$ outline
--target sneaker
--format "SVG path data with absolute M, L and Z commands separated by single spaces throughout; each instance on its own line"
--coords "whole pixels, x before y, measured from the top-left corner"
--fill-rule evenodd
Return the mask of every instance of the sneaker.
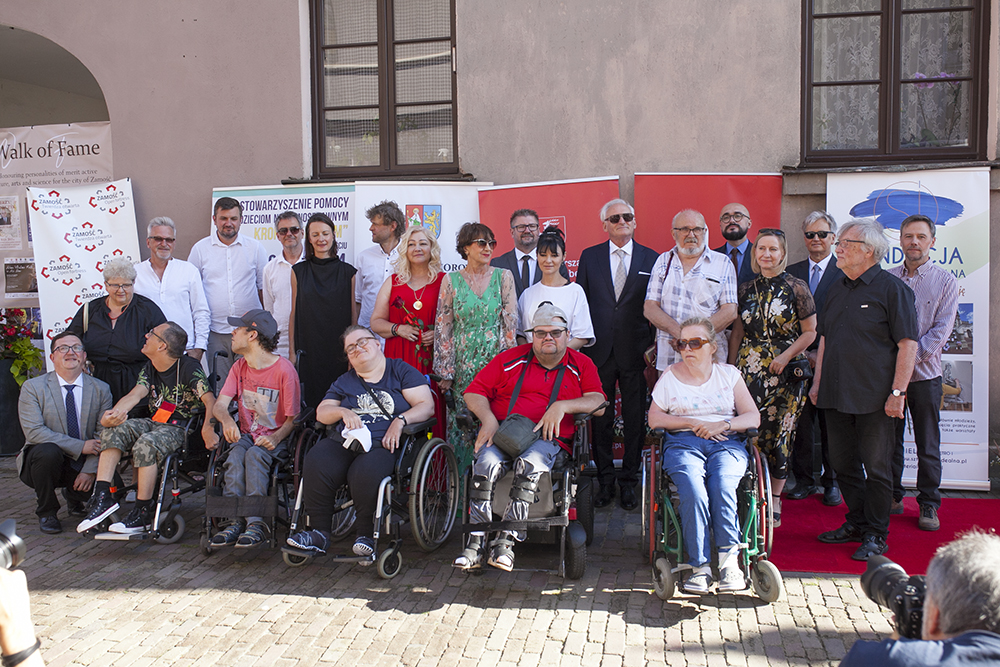
M 904 513 L 904 507 L 902 502 L 900 501 L 893 500 L 891 504 L 890 511 L 890 515 L 898 515 Z
M 235 545 L 246 527 L 245 522 L 241 519 L 232 523 L 222 531 L 212 536 L 211 543 L 214 546 L 231 546 Z
M 360 557 L 369 557 L 373 555 L 375 551 L 375 544 L 372 538 L 365 536 L 358 536 L 353 546 L 353 553 Z
M 696 594 L 705 594 L 709 593 L 713 580 L 711 573 L 710 567 L 704 565 L 703 567 L 695 568 L 693 574 L 687 577 L 683 584 L 683 588 L 687 593 Z
M 255 521 L 249 525 L 245 531 L 240 535 L 235 545 L 238 548 L 246 548 L 258 546 L 262 544 L 268 540 L 270 535 L 270 529 L 265 523 Z
M 123 521 L 111 524 L 109 528 L 109 532 L 121 534 L 132 534 L 145 533 L 151 528 L 152 518 L 151 505 L 141 505 L 136 504 Z
M 329 542 L 326 536 L 320 530 L 312 529 L 297 533 L 287 538 L 286 543 L 291 547 L 318 555 L 325 555 Z
M 86 518 L 77 526 L 77 532 L 83 533 L 95 527 L 120 508 L 119 504 L 108 490 L 102 490 L 91 500 L 89 511 Z
M 746 579 L 739 567 L 735 565 L 723 568 L 720 572 L 720 576 L 718 588 L 718 592 L 729 592 L 742 591 L 747 588 Z
M 940 529 L 940 522 L 936 508 L 930 505 L 920 505 L 920 516 L 918 522 L 919 529 L 926 531 L 936 531 Z

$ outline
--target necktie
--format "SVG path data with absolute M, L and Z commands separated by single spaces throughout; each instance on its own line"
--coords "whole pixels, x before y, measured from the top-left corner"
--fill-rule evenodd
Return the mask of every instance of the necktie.
M 738 277 L 739 275 L 739 251 L 737 248 L 733 248 L 730 253 L 730 257 L 731 259 Z
M 530 274 L 531 276 L 529 262 L 531 258 L 526 254 L 522 259 L 522 270 L 521 274 L 522 286 L 525 289 L 531 285 Z
M 618 263 L 614 278 L 614 286 L 616 301 L 619 299 L 624 288 L 627 278 L 627 273 L 624 262 L 625 251 L 620 248 L 615 250 L 615 254 L 618 259 Z
M 815 265 L 813 268 L 812 273 L 810 277 L 809 284 L 810 291 L 815 294 L 817 288 L 821 278 L 821 270 L 819 265 Z
M 66 385 L 67 392 L 65 401 L 66 413 L 67 435 L 72 438 L 80 439 L 80 433 L 74 394 L 75 385 Z M 82 454 L 75 460 L 70 460 L 69 462 L 72 469 L 77 472 L 81 471 L 86 458 Z

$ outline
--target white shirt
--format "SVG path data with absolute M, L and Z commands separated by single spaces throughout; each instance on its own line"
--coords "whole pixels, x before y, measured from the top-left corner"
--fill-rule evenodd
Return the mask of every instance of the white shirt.
M 613 280 L 617 269 L 619 260 L 617 253 L 619 247 L 614 243 L 609 240 L 610 264 L 611 275 Z M 631 239 L 625 245 L 620 248 L 625 253 L 622 259 L 625 269 L 627 275 L 630 269 L 634 243 Z
M 524 289 L 531 285 L 535 284 L 535 278 L 537 273 L 540 269 L 537 264 L 536 249 L 534 249 L 530 252 L 526 253 L 515 247 L 515 252 L 517 267 L 516 275 L 520 277 L 523 270 L 523 258 L 527 257 L 531 258 L 528 264 L 530 279 L 528 285 L 523 285 Z
M 217 233 L 213 232 L 210 236 L 198 241 L 191 250 L 189 260 L 200 272 L 211 314 L 211 332 L 229 334 L 234 329 L 227 321 L 227 317 L 240 317 L 247 311 L 261 307 L 258 291 L 263 289 L 263 270 L 269 258 L 262 244 L 248 236 L 238 234 L 231 245 L 227 246 L 219 240 Z
M 292 264 L 285 259 L 283 252 L 270 260 L 264 267 L 263 307 L 270 312 L 275 319 L 280 333 L 278 346 L 275 353 L 294 362 L 289 355 L 288 340 L 288 333 L 292 303 L 291 277 L 292 269 Z M 301 262 L 304 258 L 304 252 L 295 263 Z
M 524 337 L 532 343 L 532 334 L 526 330 L 532 328 L 531 322 L 537 308 L 543 302 L 548 301 L 563 311 L 568 317 L 567 327 L 571 338 L 587 339 L 584 348 L 593 345 L 596 339 L 586 295 L 582 287 L 574 282 L 560 287 L 546 286 L 539 282 L 524 290 L 518 300 L 519 320 L 517 335 Z
M 394 265 L 398 256 L 396 247 L 388 255 L 383 251 L 381 245 L 375 245 L 356 255 L 355 301 L 361 304 L 358 325 L 369 327 L 374 308 L 375 301 L 379 291 L 386 279 L 394 273 Z
M 681 382 L 670 369 L 666 370 L 657 382 L 652 392 L 652 399 L 660 409 L 671 415 L 691 417 L 710 422 L 730 420 L 736 415 L 734 388 L 741 378 L 740 371 L 733 365 L 715 363 L 710 377 L 704 384 L 695 386 Z
M 818 263 L 813 261 L 811 257 L 808 259 L 809 269 L 808 275 L 810 279 L 816 266 L 820 266 L 819 279 L 822 279 L 833 256 L 832 252 Z M 810 282 L 807 279 L 807 284 Z
M 187 349 L 197 349 L 206 350 L 211 319 L 208 302 L 205 293 L 200 272 L 191 263 L 171 257 L 164 270 L 162 279 L 158 278 L 149 259 L 136 265 L 135 292 L 152 300 L 158 305 L 167 319 L 181 326 L 188 335 Z
M 82 418 L 83 386 L 82 374 L 77 376 L 74 382 L 68 382 L 56 373 L 60 386 L 64 405 L 68 393 L 67 386 L 73 386 L 77 388 L 73 391 L 77 417 L 77 423 L 80 430 L 80 438 L 83 439 L 84 432 Z

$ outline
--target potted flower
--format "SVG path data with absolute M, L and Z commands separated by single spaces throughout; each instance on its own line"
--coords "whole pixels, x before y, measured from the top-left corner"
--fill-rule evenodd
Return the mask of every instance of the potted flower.
M 0 310 L 0 340 L 2 344 L 0 351 L 0 372 L 6 380 L 6 373 L 12 375 L 18 386 L 22 385 L 32 372 L 42 367 L 42 353 L 31 341 L 31 328 L 27 321 L 27 312 L 23 309 L 9 308 Z

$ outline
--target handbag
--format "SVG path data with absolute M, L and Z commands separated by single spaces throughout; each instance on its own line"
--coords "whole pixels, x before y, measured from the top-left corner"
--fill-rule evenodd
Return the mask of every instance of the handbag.
M 801 383 L 812 379 L 814 374 L 808 359 L 800 356 L 790 361 L 784 368 L 779 377 L 782 382 L 788 384 Z M 758 308 L 768 336 L 768 342 L 772 352 L 775 350 L 769 322 L 766 315 L 767 311 L 762 304 L 756 280 L 754 280 L 754 286 Z
M 533 355 L 533 351 L 528 351 L 525 366 L 520 375 L 510 399 L 507 417 L 501 423 L 493 436 L 492 441 L 502 452 L 513 459 L 519 456 L 536 442 L 539 438 L 535 428 L 536 424 L 529 418 L 513 411 Z M 566 366 L 563 362 L 560 366 L 546 410 L 554 403 L 559 392 Z

